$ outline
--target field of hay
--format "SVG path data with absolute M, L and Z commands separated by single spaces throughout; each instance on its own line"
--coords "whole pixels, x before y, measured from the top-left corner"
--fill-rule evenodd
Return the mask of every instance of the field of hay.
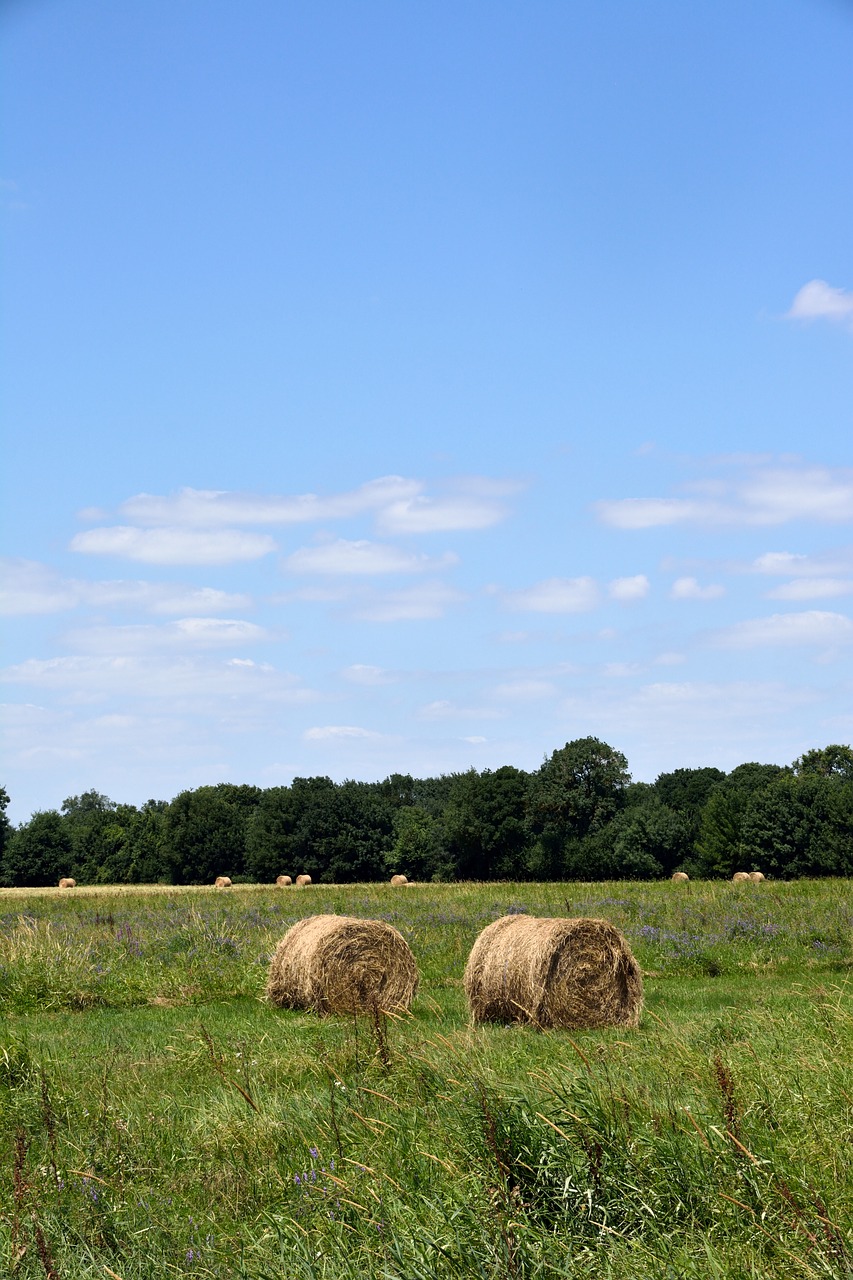
M 24 1280 L 185 1276 L 283 1280 L 425 1280 L 435 1277 L 605 1277 L 615 1279 L 853 1277 L 853 893 L 849 882 L 512 884 L 199 889 L 0 890 L 0 1273 Z M 526 1026 L 469 1026 L 461 977 L 474 938 L 499 915 L 606 917 L 625 935 L 644 973 L 645 1007 L 638 1029 L 542 1032 Z M 316 1015 L 270 1007 L 261 1000 L 271 954 L 290 925 L 320 911 L 388 920 L 404 935 L 420 968 L 421 984 L 409 1015 L 393 1019 Z

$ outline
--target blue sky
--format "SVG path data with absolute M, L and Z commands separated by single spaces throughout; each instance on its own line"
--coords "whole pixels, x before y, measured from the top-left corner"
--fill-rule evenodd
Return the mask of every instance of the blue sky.
M 91 787 L 132 803 L 223 779 L 269 786 L 312 774 L 369 779 L 514 764 L 531 769 L 564 741 L 592 733 L 624 751 L 638 780 L 679 766 L 791 760 L 809 747 L 853 739 L 853 414 L 852 7 L 833 0 L 469 3 L 394 3 L 18 0 L 3 10 L 3 364 L 4 774 L 15 821 Z

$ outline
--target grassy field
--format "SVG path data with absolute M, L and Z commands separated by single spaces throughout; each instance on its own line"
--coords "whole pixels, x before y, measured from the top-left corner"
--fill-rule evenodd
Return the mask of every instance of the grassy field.
M 246 1277 L 252 1280 L 427 1280 L 432 1277 L 736 1278 L 853 1277 L 853 891 L 846 881 L 787 884 L 516 884 L 271 888 L 0 891 L 0 1272 L 18 1278 Z M 646 1004 L 639 1031 L 552 1032 L 468 1025 L 460 976 L 476 933 L 502 913 L 605 916 L 624 932 L 645 972 Z M 387 919 L 405 934 L 421 970 L 421 989 L 409 1018 L 376 1022 L 279 1011 L 259 1000 L 271 951 L 290 923 L 323 910 Z

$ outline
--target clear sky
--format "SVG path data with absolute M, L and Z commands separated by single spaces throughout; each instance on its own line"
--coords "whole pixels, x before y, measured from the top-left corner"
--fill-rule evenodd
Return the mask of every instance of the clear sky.
M 853 5 L 839 0 L 465 0 L 245 0 L 11 0 L 3 7 L 3 321 L 4 781 L 16 822 L 90 787 L 131 803 L 226 779 L 268 786 L 315 774 L 366 779 L 512 765 L 532 769 L 566 740 L 593 734 L 625 752 L 637 780 L 681 766 L 790 761 L 809 747 L 853 740 Z

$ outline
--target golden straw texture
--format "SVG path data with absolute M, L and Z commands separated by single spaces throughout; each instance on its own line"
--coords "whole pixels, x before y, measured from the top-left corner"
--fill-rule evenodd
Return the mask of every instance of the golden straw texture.
M 320 1013 L 392 1012 L 409 1009 L 418 985 L 418 970 L 408 945 L 398 930 L 386 922 L 333 915 L 319 915 L 304 919 L 293 926 L 278 944 L 269 969 L 266 996 L 270 1003 L 284 1008 L 313 1010 Z
M 578 918 L 552 919 L 510 914 L 486 927 L 474 943 L 463 978 L 473 1021 L 524 1022 L 543 1028 L 590 1028 L 612 1026 L 637 1027 L 642 1006 L 642 974 L 627 943 L 615 927 L 603 920 Z

